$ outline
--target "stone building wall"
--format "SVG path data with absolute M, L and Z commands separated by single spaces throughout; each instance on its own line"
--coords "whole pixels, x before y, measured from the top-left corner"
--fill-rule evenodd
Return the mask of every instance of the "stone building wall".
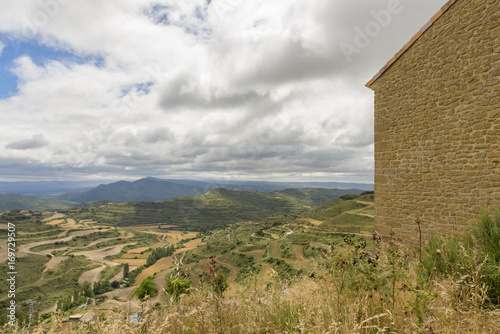
M 392 229 L 397 239 L 418 241 L 416 217 L 420 217 L 425 238 L 434 232 L 445 234 L 466 229 L 468 223 L 477 219 L 480 207 L 500 205 L 500 0 L 458 0 L 417 39 L 411 47 L 370 86 L 375 92 L 375 225 L 377 232 L 387 237 Z

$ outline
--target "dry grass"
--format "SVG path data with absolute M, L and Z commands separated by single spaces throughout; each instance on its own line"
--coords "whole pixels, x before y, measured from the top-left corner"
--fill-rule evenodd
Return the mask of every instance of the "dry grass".
M 172 243 L 176 243 L 179 241 L 187 239 L 191 239 L 195 238 L 198 234 L 197 232 L 189 232 L 173 231 L 169 231 L 165 233 L 160 233 L 166 235 L 166 237 L 165 241 L 171 242 Z
M 200 238 L 198 239 L 191 240 L 185 243 L 184 244 L 184 248 L 181 250 L 188 250 L 197 248 L 199 246 L 205 245 L 206 243 L 200 240 L 202 239 Z
M 365 252 L 366 243 L 361 249 L 347 240 L 349 247 L 334 249 L 325 255 L 318 256 L 313 277 L 301 277 L 289 282 L 279 281 L 272 268 L 267 265 L 260 274 L 268 280 L 249 280 L 238 289 L 228 289 L 223 296 L 214 295 L 208 286 L 199 285 L 191 295 L 182 297 L 178 304 L 165 297 L 155 310 L 152 305 L 159 299 L 146 301 L 140 308 L 144 314 L 137 325 L 126 320 L 129 313 L 122 311 L 103 310 L 98 307 L 92 310 L 97 314 L 105 312 L 106 319 L 90 325 L 84 324 L 76 325 L 70 333 L 281 333 L 472 333 L 497 333 L 500 326 L 500 310 L 488 304 L 486 287 L 479 282 L 479 266 L 468 274 L 457 279 L 437 275 L 427 278 L 423 277 L 418 255 L 402 246 L 391 244 L 374 247 Z M 58 315 L 45 325 L 40 325 L 31 333 L 51 333 L 70 332 L 62 321 L 62 315 Z M 160 259 L 162 268 L 167 266 L 173 259 L 173 257 Z M 201 260 L 201 264 L 207 269 L 207 260 Z M 230 268 L 233 280 L 236 270 Z M 218 260 L 221 265 L 229 265 Z M 20 330 L 15 333 L 28 333 Z M 297 253 L 299 248 L 292 248 Z
M 129 253 L 123 254 L 122 259 L 147 259 L 147 258 L 151 253 L 152 252 L 148 252 L 143 254 L 133 253 Z
M 146 264 L 146 259 L 114 259 L 113 261 L 120 264 L 124 263 L 128 263 L 131 266 L 141 266 Z
M 80 223 L 76 223 L 74 219 L 67 218 L 65 224 L 61 224 L 58 226 L 70 229 L 73 228 L 83 228 L 88 227 L 85 225 Z M 48 223 L 46 224 L 51 224 L 52 222 Z
M 62 223 L 66 221 L 63 219 L 59 219 L 57 220 L 53 220 L 45 224 L 50 225 L 57 225 Z
M 156 248 L 162 247 L 166 247 L 171 245 L 171 243 L 166 241 L 161 241 L 159 242 L 158 242 L 152 245 L 151 248 L 155 249 Z
M 126 227 L 127 229 L 140 230 L 158 230 L 159 225 L 162 229 L 169 229 L 167 228 L 178 227 L 174 225 L 158 224 L 140 224 L 138 225 L 131 225 Z
M 174 256 L 173 256 L 165 257 L 160 259 L 155 263 L 149 267 L 145 269 L 136 277 L 134 285 L 139 285 L 146 277 L 151 276 L 163 270 L 165 270 L 169 268 L 174 265 L 174 257 L 176 255 L 174 252 Z
M 314 225 L 318 226 L 324 223 L 323 221 L 315 220 L 317 219 L 307 218 L 302 218 L 299 220 L 311 223 Z
M 149 250 L 150 247 L 138 247 L 140 248 L 131 249 L 126 252 L 129 254 L 133 253 L 136 254 L 140 254 L 142 252 Z
M 390 323 L 394 321 L 394 333 L 497 333 L 500 325 L 500 311 L 485 309 L 476 310 L 470 301 L 471 291 L 464 291 L 462 286 L 450 280 L 444 280 L 438 283 L 434 287 L 439 296 L 428 301 L 425 308 L 425 322 L 419 327 L 415 314 L 406 307 L 414 300 L 414 292 L 401 290 L 392 315 L 378 294 L 371 291 L 360 291 L 348 295 L 349 302 L 342 309 L 339 316 L 336 301 L 336 293 L 332 286 L 320 276 L 315 278 L 306 277 L 289 284 L 276 282 L 267 288 L 259 285 L 247 286 L 239 291 L 229 292 L 222 298 L 215 298 L 206 290 L 197 290 L 192 295 L 184 297 L 179 304 L 168 304 L 160 310 L 152 310 L 146 302 L 144 306 L 143 318 L 135 325 L 127 321 L 125 312 L 106 311 L 106 321 L 90 325 L 81 325 L 73 329 L 72 333 L 389 333 Z M 64 327 L 61 316 L 55 316 L 48 333 L 69 332 Z M 32 333 L 43 333 L 41 326 Z

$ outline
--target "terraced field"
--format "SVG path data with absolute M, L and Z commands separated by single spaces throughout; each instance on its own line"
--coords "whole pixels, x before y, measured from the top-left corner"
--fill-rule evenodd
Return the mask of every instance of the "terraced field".
M 226 275 L 230 290 L 236 291 L 253 281 L 264 285 L 277 280 L 289 280 L 301 275 L 311 275 L 314 271 L 314 257 L 328 249 L 330 243 L 341 243 L 345 235 L 361 239 L 371 237 L 373 230 L 373 202 L 359 197 L 356 201 L 338 199 L 323 206 L 301 214 L 287 214 L 259 220 L 236 223 L 225 229 L 203 232 L 181 231 L 168 224 L 135 225 L 115 228 L 98 228 L 95 220 L 60 213 L 52 214 L 42 220 L 43 224 L 38 231 L 20 234 L 23 241 L 19 247 L 19 256 L 42 256 L 45 260 L 38 280 L 42 281 L 49 278 L 52 273 L 64 270 L 70 261 L 85 263 L 86 267 L 78 273 L 77 279 L 80 286 L 87 282 L 94 284 L 103 279 L 120 282 L 115 289 L 104 294 L 108 299 L 99 306 L 103 309 L 138 310 L 140 304 L 133 292 L 146 276 L 153 276 L 153 282 L 157 287 L 160 294 L 149 303 L 162 303 L 166 300 L 163 292 L 166 276 L 178 268 L 191 279 L 194 287 L 200 287 L 199 274 L 207 275 L 209 271 L 209 256 L 215 256 L 217 264 Z M 133 281 L 124 278 L 122 266 L 127 262 L 130 271 L 143 267 L 154 249 L 171 245 L 176 247 L 172 256 L 161 258 L 135 276 Z M 0 240 L 0 249 L 5 247 L 5 240 Z M 2 256 L 0 264 L 6 260 Z

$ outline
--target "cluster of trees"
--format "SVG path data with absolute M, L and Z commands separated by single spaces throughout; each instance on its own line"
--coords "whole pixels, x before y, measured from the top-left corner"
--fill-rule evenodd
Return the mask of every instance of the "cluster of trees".
M 81 305 L 87 303 L 89 298 L 95 298 L 96 296 L 104 293 L 110 291 L 119 287 L 119 282 L 117 281 L 109 282 L 108 280 L 102 279 L 92 285 L 90 282 L 86 282 L 78 288 L 74 290 L 73 294 L 57 301 L 57 309 L 64 311 L 64 312 Z
M 125 263 L 123 270 L 125 285 L 128 286 L 135 281 L 135 278 L 146 268 L 152 265 L 161 258 L 165 257 L 172 256 L 175 250 L 175 245 L 171 245 L 167 247 L 160 247 L 152 250 L 152 252 L 146 260 L 146 264 L 135 269 L 131 271 L 129 269 L 129 265 Z
M 112 288 L 111 283 L 107 280 L 100 280 L 96 282 L 95 282 L 93 286 L 93 289 L 94 295 L 98 295 L 112 290 Z
M 86 303 L 88 298 L 93 298 L 95 294 L 92 286 L 89 282 L 85 282 L 84 284 L 77 289 L 74 290 L 73 295 L 57 301 L 57 309 L 65 312 L 66 311 L 82 304 Z
M 146 261 L 146 267 L 148 267 L 152 265 L 161 258 L 166 257 L 173 255 L 176 246 L 172 245 L 168 247 L 160 247 L 153 250 L 152 252 L 148 257 Z

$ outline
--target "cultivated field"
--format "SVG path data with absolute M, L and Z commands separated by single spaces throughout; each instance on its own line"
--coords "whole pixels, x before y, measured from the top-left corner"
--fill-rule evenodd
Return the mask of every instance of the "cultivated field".
M 27 243 L 20 244 L 19 254 L 42 255 L 47 260 L 42 267 L 42 275 L 37 279 L 42 281 L 49 278 L 52 273 L 67 269 L 69 261 L 85 261 L 86 267 L 77 275 L 77 283 L 81 286 L 87 282 L 93 284 L 114 282 L 114 286 L 96 294 L 93 298 L 100 299 L 103 294 L 109 298 L 92 307 L 98 312 L 112 309 L 133 312 L 140 310 L 141 304 L 134 292 L 149 275 L 160 293 L 146 303 L 150 305 L 167 303 L 168 297 L 164 295 L 165 277 L 173 273 L 190 277 L 193 287 L 202 290 L 210 287 L 201 287 L 200 274 L 206 285 L 210 278 L 210 256 L 215 256 L 216 265 L 228 284 L 227 294 L 243 293 L 251 282 L 258 282 L 260 286 L 270 286 L 315 272 L 315 257 L 329 249 L 327 244 L 341 241 L 347 234 L 356 240 L 371 237 L 370 212 L 372 205 L 363 203 L 348 204 L 345 200 L 335 204 L 308 214 L 279 216 L 235 224 L 221 230 L 189 231 L 172 230 L 178 226 L 164 224 L 154 224 L 99 228 L 95 227 L 98 220 L 79 216 L 56 214 L 44 219 L 44 224 L 28 236 Z M 147 259 L 159 249 L 174 246 L 173 255 L 159 258 L 152 264 L 146 267 Z M 124 264 L 128 264 L 129 272 L 132 278 L 124 277 Z M 354 226 L 352 222 L 357 222 L 356 217 L 364 219 L 362 224 Z M 326 209 L 336 214 L 325 213 Z M 40 232 L 40 237 L 34 235 Z

